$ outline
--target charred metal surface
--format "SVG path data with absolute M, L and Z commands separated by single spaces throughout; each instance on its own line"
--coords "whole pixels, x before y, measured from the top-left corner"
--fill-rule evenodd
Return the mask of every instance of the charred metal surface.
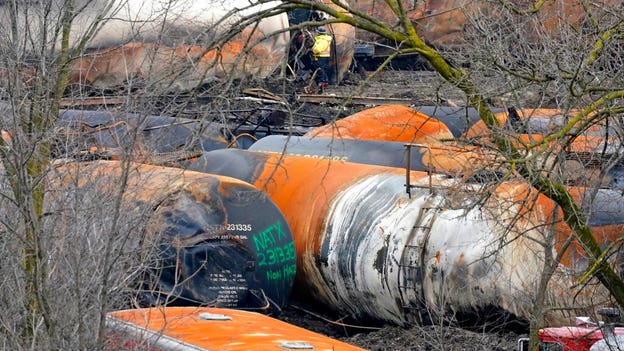
M 397 142 L 393 142 L 347 139 L 298 136 L 285 136 L 275 135 L 262 138 L 249 147 L 249 151 L 258 151 L 307 157 L 367 164 L 394 167 L 405 168 L 408 164 L 405 144 Z M 421 154 L 418 149 L 410 153 L 410 161 L 411 169 L 421 171 L 425 170 Z
M 257 179 L 267 161 L 270 156 L 260 153 L 240 153 L 235 151 L 235 149 L 224 149 L 205 153 L 194 162 L 188 166 L 188 169 L 215 174 L 226 175 L 250 183 Z
M 325 103 L 331 103 L 338 104 L 347 103 L 350 105 L 391 105 L 389 104 L 412 105 L 412 99 L 389 98 L 377 97 L 355 96 L 345 96 L 316 94 L 298 94 L 295 99 L 300 102 Z
M 143 282 L 145 292 L 143 297 L 148 302 L 166 301 L 170 304 L 192 305 L 197 304 L 226 307 L 243 307 L 259 309 L 281 308 L 289 298 L 296 270 L 295 249 L 292 234 L 281 212 L 267 196 L 249 184 L 236 179 L 179 169 L 135 164 L 131 168 L 124 200 L 130 203 L 143 203 L 153 209 L 145 229 L 147 240 L 158 244 L 154 259 L 158 263 L 147 272 L 149 278 Z M 95 192 L 113 190 L 121 176 L 121 164 L 115 161 L 98 161 L 91 163 L 69 164 L 56 170 L 57 177 L 52 180 L 52 188 L 69 190 L 70 184 L 77 183 L 82 190 Z
M 264 160 L 264 164 L 254 163 L 255 174 L 249 181 L 267 193 L 281 209 L 292 229 L 297 249 L 298 268 L 296 290 L 304 296 L 315 298 L 318 302 L 360 318 L 373 318 L 400 324 L 414 323 L 426 317 L 452 316 L 459 313 L 500 312 L 526 320 L 532 316 L 532 300 L 541 272 L 543 251 L 539 244 L 555 229 L 556 245 L 562 244 L 570 234 L 569 229 L 561 224 L 549 226 L 555 207 L 551 201 L 537 194 L 524 183 L 502 183 L 485 202 L 479 202 L 479 186 L 461 185 L 455 181 L 419 172 L 411 172 L 413 191 L 410 199 L 405 192 L 405 171 L 401 169 L 287 155 L 267 154 L 262 158 L 260 152 L 231 149 L 227 153 L 241 155 L 240 159 Z M 569 270 L 582 266 L 583 256 L 566 258 L 556 271 L 547 300 L 554 309 L 547 317 L 551 323 L 563 323 L 569 319 L 568 311 L 556 309 L 571 304 L 590 306 L 594 300 L 606 292 L 599 287 L 585 295 L 569 289 L 575 279 Z M 220 167 L 216 162 L 209 163 L 196 170 L 237 177 L 237 172 Z
M 470 16 L 501 16 L 496 6 L 490 3 L 468 0 L 428 0 L 424 1 L 402 0 L 402 4 L 407 16 L 411 19 L 419 36 L 431 46 L 441 49 L 455 49 L 464 45 L 470 26 Z M 580 3 L 572 1 L 558 0 L 545 2 L 535 14 L 535 19 L 540 25 L 526 27 L 526 40 L 538 40 L 545 35 L 556 38 L 561 34 L 561 28 L 573 28 L 580 30 L 587 19 L 587 9 Z M 382 0 L 349 0 L 348 2 L 354 9 L 380 20 L 392 27 L 399 25 L 397 17 L 390 7 Z M 366 43 L 374 43 L 380 41 L 374 34 L 361 30 L 356 30 L 356 41 Z M 377 55 L 389 55 L 392 51 L 383 48 L 393 48 L 394 43 L 381 43 L 387 45 L 376 45 L 373 52 Z M 611 6 L 621 4 L 621 0 L 603 0 L 597 2 L 594 12 L 599 8 L 607 9 Z M 526 4 L 521 1 L 515 0 L 510 2 L 512 6 L 522 6 Z
M 70 83 L 88 85 L 99 88 L 117 88 L 121 86 L 138 86 L 165 89 L 190 89 L 205 80 L 210 81 L 232 75 L 239 78 L 249 76 L 263 79 L 278 69 L 283 63 L 289 42 L 288 19 L 285 13 L 269 16 L 259 16 L 256 21 L 242 18 L 280 5 L 277 1 L 251 3 L 243 0 L 163 3 L 155 0 L 147 0 L 140 3 L 134 2 L 114 1 L 109 4 L 102 2 L 93 3 L 78 11 L 68 35 L 68 43 L 72 49 L 86 39 L 84 56 L 77 58 L 70 68 Z M 18 31 L 16 41 L 32 40 L 57 47 L 61 45 L 59 38 L 38 37 L 52 28 L 41 28 L 42 24 L 32 18 L 34 3 L 26 2 L 12 19 L 22 31 Z M 51 8 L 49 16 L 60 16 L 58 8 Z M 93 23 L 100 23 L 98 30 L 90 34 Z M 3 11 L 5 20 L 11 11 Z M 102 17 L 108 20 L 98 22 Z M 229 32 L 236 30 L 236 36 Z
M 471 127 L 475 123 L 480 120 L 478 113 L 474 108 L 470 107 L 433 106 L 415 106 L 414 110 L 432 117 L 438 120 L 446 125 L 452 133 L 454 137 L 459 137 Z M 502 109 L 492 108 L 493 112 L 497 113 L 502 111 Z
M 92 158 L 117 158 L 123 153 L 132 154 L 139 159 L 143 158 L 146 163 L 161 163 L 165 164 L 185 161 L 198 156 L 204 151 L 225 148 L 229 146 L 237 146 L 236 141 L 232 142 L 227 140 L 224 132 L 224 126 L 217 123 L 208 123 L 197 120 L 159 116 L 128 113 L 117 114 L 105 111 L 71 110 L 62 110 L 59 116 L 58 124 L 63 130 L 62 137 L 56 143 L 55 157 Z

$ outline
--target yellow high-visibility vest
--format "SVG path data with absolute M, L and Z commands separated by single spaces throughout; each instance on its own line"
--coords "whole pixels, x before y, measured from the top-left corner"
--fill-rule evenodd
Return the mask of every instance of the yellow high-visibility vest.
M 332 37 L 327 34 L 320 34 L 315 37 L 313 46 L 312 50 L 315 57 L 330 57 L 331 53 L 331 47 Z

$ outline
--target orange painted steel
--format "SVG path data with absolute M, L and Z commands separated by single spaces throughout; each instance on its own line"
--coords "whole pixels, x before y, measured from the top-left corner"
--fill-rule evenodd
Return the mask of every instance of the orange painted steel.
M 319 252 L 321 243 L 314 234 L 320 232 L 324 224 L 332 197 L 337 195 L 345 186 L 372 175 L 387 173 L 405 175 L 405 169 L 375 166 L 294 156 L 288 156 L 271 154 L 263 168 L 256 170 L 257 178 L 252 183 L 268 194 L 282 210 L 295 236 L 295 243 L 298 253 L 304 253 L 303 257 Z M 556 231 L 559 237 L 556 241 L 561 245 L 571 234 L 570 230 L 562 221 L 562 213 L 549 198 L 539 194 L 526 185 L 518 186 L 518 183 L 504 183 L 496 189 L 496 198 L 502 198 L 514 204 L 524 204 L 527 214 L 532 212 L 533 202 L 539 206 L 539 212 L 531 215 L 535 226 L 553 221 L 555 217 L 559 218 Z M 597 227 L 600 243 L 611 242 L 621 234 L 622 224 Z M 571 188 L 572 194 L 578 202 L 582 201 L 584 188 Z M 411 176 L 415 181 L 425 179 L 429 176 L 422 172 L 412 171 Z M 303 275 L 307 265 L 301 261 L 298 265 Z M 570 261 L 564 258 L 563 264 L 570 265 Z M 306 208 L 305 215 L 301 214 L 301 208 Z
M 546 119 L 550 119 L 554 123 L 556 118 L 560 118 L 562 115 L 562 111 L 558 109 L 527 109 L 518 111 L 519 115 L 522 120 L 526 118 L 538 117 Z M 479 120 L 469 128 L 466 132 L 462 134 L 462 138 L 477 139 L 482 139 L 489 138 L 491 134 L 488 128 L 482 120 Z M 505 126 L 508 119 L 508 112 L 500 112 L 495 114 L 497 120 L 500 127 Z M 524 140 L 531 140 L 540 141 L 545 133 L 541 133 L 539 134 L 535 133 L 530 136 L 526 136 Z M 551 127 L 550 125 L 546 125 L 545 128 Z M 552 125 L 552 129 L 556 126 Z
M 325 137 L 355 139 L 392 141 L 414 143 L 431 143 L 443 139 L 452 139 L 453 135 L 447 126 L 441 122 L 424 114 L 402 105 L 386 105 L 367 109 L 313 130 L 304 135 L 312 137 Z
M 123 344 L 143 341 L 164 351 L 175 350 L 224 350 L 228 351 L 310 349 L 322 351 L 363 351 L 363 349 L 258 313 L 230 309 L 183 307 L 166 307 L 116 311 L 107 314 L 107 324 L 109 328 L 109 335 L 113 333 L 118 344 L 108 346 L 111 351 L 120 346 L 123 351 Z
M 556 133 L 567 123 L 567 119 L 574 117 L 579 111 L 569 111 L 565 116 L 563 111 L 556 109 L 524 109 L 518 111 L 518 121 L 510 121 L 508 112 L 502 112 L 495 114 L 498 124 L 511 139 L 514 144 L 520 148 L 538 146 L 549 135 Z M 552 149 L 559 150 L 563 149 L 565 152 L 584 155 L 610 153 L 621 143 L 614 132 L 611 136 L 603 122 L 590 126 L 577 136 L 573 138 L 565 135 L 564 139 L 569 140 L 568 144 L 562 145 L 561 138 L 548 142 L 545 146 Z M 460 137 L 485 145 L 492 145 L 491 132 L 480 119 Z M 590 116 L 582 119 L 579 123 L 584 123 L 592 118 Z M 615 146 L 615 148 L 611 148 L 610 145 Z

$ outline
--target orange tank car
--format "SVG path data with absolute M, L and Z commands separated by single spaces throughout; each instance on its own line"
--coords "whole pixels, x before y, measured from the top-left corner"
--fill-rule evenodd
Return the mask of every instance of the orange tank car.
M 374 108 L 360 112 L 336 122 L 336 127 L 329 124 L 311 131 L 309 140 L 291 136 L 271 146 L 271 139 L 261 140 L 249 149 L 294 154 L 345 156 L 346 161 L 406 168 L 407 163 L 399 145 L 395 145 L 396 133 L 384 132 L 393 128 L 376 128 L 384 122 L 368 119 L 369 115 L 376 116 L 374 112 L 387 110 Z M 509 171 L 507 163 L 494 149 L 488 147 L 490 132 L 484 124 L 474 116 L 465 115 L 476 122 L 458 137 L 464 140 L 468 139 L 481 146 L 465 145 L 465 141 L 440 142 L 433 138 L 420 138 L 428 142 L 412 145 L 410 169 L 438 173 L 469 180 L 491 179 Z M 607 174 L 599 178 L 600 170 L 593 165 L 586 166 L 572 157 L 560 167 L 561 176 L 578 203 L 595 202 L 587 211 L 590 225 L 597 236 L 611 240 L 620 232 L 624 217 L 624 207 L 620 206 L 619 190 L 624 186 L 624 172 L 621 166 L 611 167 Z M 507 119 L 508 112 L 498 111 L 496 116 L 501 126 L 509 129 L 520 145 L 531 141 L 536 142 L 563 125 L 564 119 L 561 110 L 551 109 L 519 110 L 520 114 L 513 127 Z M 596 160 L 595 154 L 617 152 L 619 141 L 604 138 L 607 133 L 605 126 L 594 125 L 565 148 L 572 155 L 581 155 L 580 160 Z M 424 124 L 415 118 L 411 125 L 404 130 L 415 129 Z M 444 124 L 431 117 L 424 117 L 428 125 Z M 350 137 L 374 140 L 379 144 L 368 144 L 363 140 L 345 140 Z M 583 187 L 598 186 L 593 195 Z M 435 129 L 419 128 L 419 133 L 428 130 L 435 136 Z M 452 110 L 456 118 L 471 111 L 460 111 L 459 116 Z M 424 110 L 440 114 L 439 110 L 430 108 Z M 396 118 L 401 119 L 389 113 L 387 119 Z M 412 111 L 401 105 L 400 110 Z M 612 130 L 611 136 L 618 135 Z M 344 139 L 340 139 L 339 135 L 345 135 Z M 316 139 L 325 138 L 325 142 Z
M 63 216 L 65 211 L 53 211 L 57 205 L 63 207 L 63 201 L 74 201 L 75 192 L 106 200 L 109 196 L 116 200 L 120 190 L 124 188 L 121 214 L 139 223 L 134 236 L 127 239 L 128 245 L 125 249 L 150 258 L 148 268 L 136 278 L 137 298 L 147 304 L 207 305 L 219 307 L 246 308 L 272 312 L 280 309 L 288 302 L 296 271 L 295 247 L 290 229 L 283 215 L 272 200 L 249 184 L 236 179 L 169 167 L 153 166 L 134 163 L 127 166 L 127 179 L 123 163 L 116 161 L 97 161 L 86 163 L 60 163 L 49 172 L 49 195 L 45 198 L 50 214 Z
M 339 138 L 369 140 L 380 140 L 413 143 L 429 143 L 444 139 L 452 139 L 453 135 L 446 125 L 436 119 L 402 105 L 386 105 L 367 109 L 320 127 L 313 129 L 304 135 L 310 137 Z
M 323 351 L 365 351 L 360 348 L 261 314 L 245 311 L 215 308 L 176 307 L 156 308 L 114 311 L 107 314 L 108 340 L 107 350 L 160 351 L 189 351 L 212 350 L 243 351 L 297 350 L 308 349 Z
M 590 126 L 574 137 L 569 134 L 559 139 L 550 141 L 543 146 L 555 152 L 563 150 L 565 157 L 558 170 L 565 181 L 572 185 L 606 187 L 619 189 L 624 188 L 624 166 L 618 162 L 608 168 L 605 174 L 601 174 L 602 166 L 613 162 L 621 151 L 622 142 L 616 130 L 603 120 Z M 564 127 L 568 120 L 574 117 L 580 111 L 570 111 L 566 113 L 557 109 L 521 109 L 508 112 L 500 112 L 495 114 L 503 132 L 507 134 L 518 148 L 523 148 L 539 146 L 543 139 L 548 136 L 556 133 Z M 478 121 L 460 137 L 486 147 L 492 144 L 491 133 L 482 121 Z M 580 120 L 579 125 L 591 119 L 591 115 Z

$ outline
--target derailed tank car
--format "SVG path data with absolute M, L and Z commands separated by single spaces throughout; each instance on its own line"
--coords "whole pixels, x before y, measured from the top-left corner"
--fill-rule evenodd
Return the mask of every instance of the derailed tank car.
M 168 307 L 166 308 L 150 308 L 114 311 L 107 314 L 106 320 L 109 343 L 105 349 L 107 351 L 194 351 L 213 350 L 246 351 L 315 350 L 320 351 L 366 351 L 363 349 L 264 315 L 247 311 L 215 308 L 180 307 Z
M 292 154 L 335 156 L 341 154 L 343 160 L 351 162 L 401 167 L 447 175 L 473 182 L 480 182 L 501 178 L 501 172 L 507 172 L 506 163 L 498 153 L 483 145 L 490 142 L 490 132 L 478 117 L 475 111 L 464 109 L 447 109 L 430 108 L 415 110 L 405 106 L 389 105 L 367 109 L 324 126 L 315 128 L 304 135 L 308 137 L 273 137 L 266 140 L 259 140 L 251 149 Z M 594 125 L 576 138 L 565 148 L 566 159 L 560 167 L 562 180 L 576 201 L 584 207 L 588 222 L 597 237 L 602 241 L 613 241 L 619 236 L 624 219 L 624 197 L 621 193 L 623 172 L 621 162 L 614 162 L 622 152 L 617 130 L 607 122 Z M 516 133 L 513 139 L 519 144 L 539 141 L 561 125 L 566 118 L 561 110 L 553 109 L 534 109 L 516 110 L 512 108 L 507 111 L 496 110 L 497 120 L 511 133 Z M 440 120 L 420 112 L 424 110 L 439 115 L 444 120 L 454 124 L 452 129 Z M 600 178 L 600 165 L 610 165 Z M 473 140 L 474 145 L 466 145 L 465 140 Z M 597 189 L 587 188 L 593 184 Z M 454 139 L 453 135 L 464 140 Z
M 56 158 L 93 159 L 118 159 L 124 156 L 130 156 L 137 162 L 166 165 L 181 165 L 199 156 L 202 152 L 216 149 L 239 146 L 237 139 L 228 132 L 228 126 L 222 123 L 206 122 L 201 120 L 146 114 L 104 111 L 78 110 L 69 109 L 60 111 L 57 121 L 58 135 L 55 139 L 52 157 Z
M 444 139 L 453 139 L 453 134 L 447 126 L 437 119 L 406 106 L 398 105 L 385 105 L 366 109 L 346 117 L 313 129 L 306 133 L 305 136 L 326 138 L 347 139 L 372 140 L 415 143 L 436 143 Z
M 153 256 L 138 287 L 138 298 L 148 304 L 198 305 L 275 311 L 284 306 L 290 295 L 296 270 L 295 249 L 292 234 L 282 213 L 267 196 L 250 185 L 237 179 L 168 167 L 133 164 L 127 165 L 127 180 L 122 162 L 112 161 L 97 161 L 84 163 L 72 163 L 60 165 L 51 171 L 49 188 L 53 191 L 47 200 L 49 207 L 67 195 L 69 201 L 79 194 L 90 194 L 97 198 L 104 198 L 106 194 L 120 192 L 126 209 L 122 216 L 139 216 L 137 208 L 147 208 L 147 220 L 136 232 L 136 237 L 128 238 L 129 242 L 136 243 L 135 251 Z M 64 212 L 50 212 L 62 217 Z
M 532 303 L 543 265 L 544 248 L 539 245 L 554 230 L 556 246 L 562 245 L 571 233 L 560 221 L 553 224 L 554 204 L 521 182 L 503 183 L 486 199 L 479 196 L 482 187 L 457 183 L 454 179 L 412 171 L 409 191 L 406 187 L 406 174 L 404 169 L 375 166 L 322 159 L 228 149 L 208 152 L 192 165 L 192 169 L 236 177 L 252 183 L 267 193 L 281 209 L 291 226 L 296 244 L 298 265 L 296 291 L 317 302 L 359 318 L 372 318 L 400 324 L 422 322 L 430 317 L 446 316 L 461 319 L 461 315 L 501 317 L 493 311 L 527 320 L 532 316 Z M 551 323 L 565 323 L 569 317 L 566 310 L 556 308 L 572 305 L 589 307 L 606 293 L 601 286 L 579 292 L 571 290 L 573 262 L 559 265 L 548 289 L 547 303 L 553 307 L 546 319 Z
M 546 36 L 559 39 L 563 31 L 572 30 L 579 35 L 584 33 L 583 27 L 592 22 L 590 18 L 599 19 L 610 11 L 618 13 L 622 0 L 600 0 L 587 5 L 579 1 L 560 0 L 543 2 L 536 12 L 527 10 L 535 4 L 531 2 L 516 0 L 503 4 L 469 0 L 401 0 L 402 9 L 422 40 L 429 45 L 441 50 L 456 50 L 469 44 L 472 21 L 483 17 L 507 20 L 498 24 L 498 31 L 506 28 L 523 34 L 521 40 L 540 42 Z M 360 61 L 386 58 L 400 47 L 400 43 L 382 40 L 377 36 L 359 28 L 356 32 L 356 42 L 355 57 Z M 346 2 L 355 10 L 380 21 L 394 28 L 402 26 L 395 12 L 382 0 L 350 0 Z M 527 21 L 513 22 L 503 10 L 505 6 L 509 12 L 530 12 L 532 16 L 526 16 Z M 417 64 L 418 59 L 413 59 L 412 65 Z
M 165 90 L 193 88 L 206 81 L 233 76 L 239 78 L 250 76 L 262 79 L 280 68 L 287 54 L 290 38 L 287 15 L 283 13 L 265 14 L 281 2 L 220 1 L 216 0 L 163 2 L 151 0 L 144 1 L 132 0 L 128 1 L 114 0 L 110 1 L 95 1 L 76 10 L 68 37 L 69 47 L 84 49 L 71 55 L 77 56 L 69 68 L 69 84 L 76 84 L 81 90 L 83 84 L 104 89 L 111 89 L 126 86 L 131 89 L 148 86 Z M 51 47 L 60 47 L 60 35 L 55 43 L 50 40 L 49 34 L 58 31 L 57 22 L 44 17 L 62 16 L 63 8 L 52 7 L 48 13 L 42 14 L 30 8 L 38 5 L 29 3 L 12 10 L 9 5 L 0 5 L 0 16 L 6 19 L 13 18 L 16 30 L 13 34 L 17 44 L 29 39 L 36 43 L 49 43 Z M 255 19 L 246 18 L 256 13 L 262 13 Z M 26 77 L 33 73 L 26 71 Z M 84 47 L 79 46 L 84 39 Z

